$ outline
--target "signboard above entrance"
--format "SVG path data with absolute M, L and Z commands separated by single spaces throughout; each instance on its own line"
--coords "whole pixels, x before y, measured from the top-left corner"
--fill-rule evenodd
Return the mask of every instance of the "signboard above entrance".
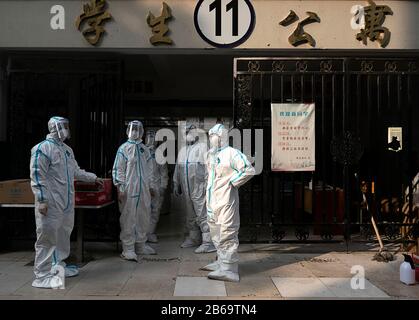
M 312 0 L 283 0 L 167 0 L 163 1 L 149 0 L 63 0 L 58 4 L 44 0 L 21 1 L 3 0 L 0 4 L 0 48 L 112 48 L 123 49 L 127 48 L 144 49 L 157 47 L 166 51 L 174 48 L 191 49 L 219 48 L 266 49 L 314 48 L 323 49 L 419 49 L 419 38 L 416 31 L 419 27 L 419 21 L 414 13 L 419 12 L 419 1 L 349 0 L 334 1 Z

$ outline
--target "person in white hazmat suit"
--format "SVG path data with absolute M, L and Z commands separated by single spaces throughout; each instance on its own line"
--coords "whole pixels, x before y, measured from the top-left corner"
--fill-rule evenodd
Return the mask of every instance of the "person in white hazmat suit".
M 155 233 L 156 229 L 159 219 L 160 215 L 160 211 L 163 203 L 165 191 L 168 185 L 168 170 L 167 163 L 159 164 L 156 159 L 156 150 L 155 131 L 149 130 L 146 135 L 146 145 L 149 149 L 152 157 L 153 166 L 153 170 L 157 184 L 157 189 L 154 196 L 151 200 L 151 212 L 150 225 L 147 237 L 148 242 L 157 243 L 158 241 L 157 235 Z
M 211 236 L 213 242 L 217 250 L 217 260 L 201 269 L 209 271 L 208 278 L 212 279 L 237 282 L 240 280 L 238 270 L 238 249 L 239 245 L 238 234 L 240 225 L 239 206 L 239 187 L 252 178 L 255 173 L 254 169 L 244 154 L 238 150 L 228 146 L 228 131 L 222 124 L 218 124 L 209 130 L 209 136 L 211 148 L 207 154 L 206 161 L 208 172 L 208 182 L 206 194 L 206 203 Z
M 148 148 L 143 144 L 142 138 L 144 131 L 142 123 L 136 120 L 129 123 L 126 132 L 129 139 L 119 147 L 114 163 L 112 175 L 114 185 L 117 187 L 119 207 L 121 213 L 120 220 L 121 231 L 120 236 L 123 249 L 121 258 L 132 261 L 138 261 L 138 255 L 145 255 L 156 254 L 155 250 L 146 244 L 147 238 L 147 234 L 150 224 L 151 198 L 154 194 L 156 189 L 156 181 L 153 176 L 153 170 L 152 157 Z
M 173 177 L 174 191 L 175 195 L 179 197 L 181 196 L 184 201 L 186 212 L 186 227 L 189 234 L 181 245 L 182 248 L 199 246 L 195 249 L 195 253 L 207 253 L 216 251 L 211 239 L 210 231 L 207 221 L 207 216 L 205 202 L 205 193 L 207 180 L 207 176 L 205 162 L 205 155 L 208 150 L 207 144 L 199 141 L 195 126 L 191 124 L 187 124 L 186 129 L 186 141 L 187 145 L 180 150 L 177 161 Z
M 31 285 L 40 288 L 54 288 L 55 267 L 59 265 L 64 267 L 66 277 L 78 276 L 78 270 L 76 266 L 67 265 L 64 261 L 70 255 L 70 238 L 74 223 L 74 179 L 86 182 L 98 183 L 103 185 L 103 181 L 94 174 L 80 169 L 74 156 L 73 150 L 63 141 L 70 138 L 69 121 L 61 117 L 52 117 L 48 123 L 49 133 L 45 140 L 34 146 L 31 151 L 30 170 L 31 187 L 35 198 L 35 214 L 37 239 L 35 245 L 34 273 L 36 278 Z

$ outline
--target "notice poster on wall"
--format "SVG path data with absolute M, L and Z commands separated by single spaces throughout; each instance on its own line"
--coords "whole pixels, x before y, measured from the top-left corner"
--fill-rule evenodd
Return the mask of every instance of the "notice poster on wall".
M 291 172 L 298 171 L 315 171 L 315 104 L 282 104 L 274 103 L 271 105 L 272 121 L 272 143 L 271 166 L 271 171 L 287 171 Z
M 388 130 L 388 150 L 396 152 L 402 151 L 402 128 L 400 127 L 389 127 Z

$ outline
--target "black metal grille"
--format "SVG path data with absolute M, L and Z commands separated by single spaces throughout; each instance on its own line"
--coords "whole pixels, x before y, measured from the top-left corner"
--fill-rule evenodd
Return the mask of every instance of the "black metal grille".
M 27 58 L 18 56 L 9 60 L 9 97 L 8 120 L 9 144 L 7 165 L 0 169 L 0 178 L 4 179 L 29 178 L 30 149 L 44 139 L 47 132 L 47 122 L 52 115 L 60 115 L 69 118 L 72 138 L 68 143 L 73 147 L 79 166 L 102 177 L 109 177 L 116 151 L 124 134 L 122 104 L 121 61 L 117 59 L 50 59 L 34 57 Z M 10 238 L 35 238 L 34 215 L 28 215 L 27 209 L 13 208 L 6 211 L 7 233 Z M 119 231 L 118 211 L 109 206 L 100 216 L 86 216 L 86 225 L 100 231 L 98 238 L 102 240 L 108 240 L 110 235 L 115 238 Z
M 361 58 L 236 58 L 234 65 L 234 124 L 241 129 L 264 129 L 264 171 L 241 189 L 242 239 L 253 241 L 315 240 L 325 241 L 365 239 L 371 236 L 370 216 L 372 212 L 387 240 L 409 242 L 413 240 L 412 233 L 417 226 L 418 212 L 413 209 L 411 193 L 411 181 L 419 169 L 416 157 L 419 145 L 419 132 L 413 123 L 419 123 L 418 58 L 365 59 Z M 271 171 L 271 103 L 305 103 L 314 102 L 316 106 L 316 171 L 312 173 L 280 173 Z M 387 150 L 387 127 L 403 127 L 403 151 L 395 153 Z M 371 185 L 367 195 L 370 211 L 362 210 L 360 185 L 362 180 Z M 306 187 L 312 179 L 313 191 Z M 409 190 L 410 197 L 405 196 L 405 189 Z
M 88 168 L 92 168 L 97 175 L 103 177 L 111 177 L 111 170 L 115 156 L 115 151 L 118 147 L 122 136 L 124 136 L 124 130 L 122 108 L 122 89 L 120 75 L 95 74 L 87 77 L 81 80 L 81 89 L 79 121 L 84 124 L 81 130 L 78 143 L 82 154 L 86 156 L 82 159 L 84 167 Z

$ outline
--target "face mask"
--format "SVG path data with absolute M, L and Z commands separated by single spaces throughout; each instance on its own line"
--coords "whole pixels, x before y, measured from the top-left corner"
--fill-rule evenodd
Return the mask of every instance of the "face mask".
M 208 139 L 210 139 L 210 143 L 211 147 L 216 148 L 218 148 L 219 147 L 220 139 L 217 135 L 213 135 Z
M 63 140 L 61 141 L 64 141 L 68 139 L 70 139 L 71 135 L 70 134 L 70 130 L 68 129 L 62 129 L 60 133 L 62 137 L 63 138 L 59 138 Z
M 147 138 L 146 145 L 149 146 L 154 146 L 155 142 L 155 137 L 152 135 L 148 135 Z
M 195 140 L 195 136 L 189 133 L 188 133 L 186 137 L 187 144 L 188 143 L 193 143 Z
M 130 130 L 128 137 L 131 140 L 135 140 L 139 139 L 139 132 L 136 130 Z
M 57 131 L 58 137 L 61 141 L 65 141 L 66 139 L 70 139 L 70 130 L 67 123 L 66 124 L 60 123 L 55 123 L 55 124 Z
M 143 134 L 143 130 L 142 126 L 137 123 L 133 122 L 135 123 L 130 123 L 127 129 L 127 135 L 129 140 L 133 140 L 135 141 L 141 139 Z

